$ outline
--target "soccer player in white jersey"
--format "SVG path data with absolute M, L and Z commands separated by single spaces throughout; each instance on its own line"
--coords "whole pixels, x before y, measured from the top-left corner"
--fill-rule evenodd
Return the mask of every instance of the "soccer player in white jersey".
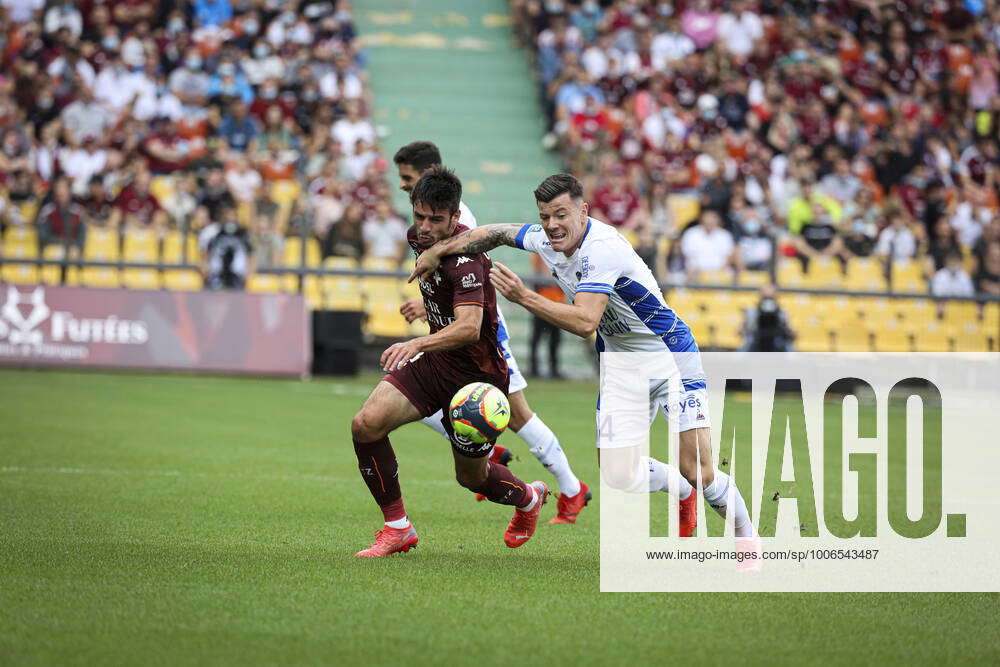
M 527 289 L 519 277 L 508 268 L 496 263 L 490 280 L 505 297 L 547 321 L 584 338 L 596 334 L 597 351 L 661 351 L 674 356 L 681 375 L 681 395 L 668 395 L 668 381 L 654 381 L 649 389 L 653 405 L 650 421 L 658 409 L 677 417 L 680 443 L 679 476 L 670 465 L 649 457 L 640 457 L 637 444 L 598 442 L 599 447 L 615 447 L 606 454 L 616 465 L 602 467 L 603 476 L 613 487 L 639 493 L 648 469 L 649 492 L 668 491 L 679 496 L 681 509 L 681 536 L 691 536 L 696 523 L 694 486 L 700 473 L 705 499 L 725 519 L 730 489 L 736 538 L 757 538 L 744 501 L 729 475 L 715 468 L 712 457 L 705 377 L 697 345 L 687 325 L 667 305 L 651 272 L 627 241 L 614 227 L 589 217 L 580 182 L 569 174 L 556 174 L 545 179 L 534 192 L 542 224 L 501 224 L 482 226 L 436 244 L 421 254 L 412 277 L 423 276 L 436 270 L 440 258 L 450 254 L 483 252 L 505 245 L 537 253 L 555 275 L 560 286 L 573 303 L 561 304 L 544 298 Z
M 559 489 L 557 515 L 549 523 L 573 524 L 592 496 L 588 486 L 576 477 L 556 436 L 537 414 L 532 411 L 524 395 L 527 383 L 520 371 L 511 349 L 505 321 L 498 308 L 499 319 L 498 336 L 499 347 L 505 356 L 509 371 L 509 398 L 511 407 L 510 428 L 527 443 L 529 450 L 556 479 Z M 400 181 L 399 188 L 409 193 L 422 174 L 429 169 L 442 163 L 440 152 L 436 145 L 427 141 L 415 141 L 400 148 L 394 157 Z M 400 311 L 409 322 L 426 317 L 422 300 L 416 299 L 404 303 Z M 420 421 L 448 439 L 442 421 L 443 415 L 440 411 Z M 476 219 L 465 203 L 461 202 L 459 223 L 471 229 L 476 229 Z M 506 464 L 512 456 L 503 448 L 497 445 L 493 450 L 497 462 Z

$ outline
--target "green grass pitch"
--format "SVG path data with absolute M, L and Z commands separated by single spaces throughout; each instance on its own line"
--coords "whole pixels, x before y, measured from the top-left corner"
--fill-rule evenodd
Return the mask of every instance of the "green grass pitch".
M 448 444 L 420 425 L 407 426 L 394 437 L 407 504 L 422 539 L 418 550 L 388 559 L 358 561 L 350 554 L 368 544 L 381 519 L 356 471 L 348 422 L 377 377 L 313 382 L 124 374 L 0 371 L 0 664 L 119 664 L 248 663 L 554 665 L 667 664 L 679 662 L 745 664 L 994 663 L 1000 658 L 1000 596 L 944 594 L 627 595 L 598 593 L 597 507 L 585 509 L 577 526 L 541 526 L 533 541 L 519 550 L 506 549 L 501 540 L 509 509 L 476 502 L 453 482 Z M 598 480 L 593 445 L 594 383 L 538 383 L 528 388 L 530 402 L 556 431 L 584 481 Z M 503 437 L 519 456 L 512 469 L 525 478 L 546 477 L 518 438 Z

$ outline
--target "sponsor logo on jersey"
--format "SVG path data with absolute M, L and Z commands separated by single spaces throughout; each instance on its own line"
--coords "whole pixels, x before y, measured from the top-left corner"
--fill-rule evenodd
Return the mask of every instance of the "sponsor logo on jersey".
M 474 273 L 468 273 L 470 274 L 463 275 L 460 282 L 463 289 L 469 289 L 478 287 L 482 286 L 482 284 Z
M 585 280 L 593 268 L 590 262 L 589 257 L 585 256 L 581 258 L 581 271 L 577 274 L 578 280 Z

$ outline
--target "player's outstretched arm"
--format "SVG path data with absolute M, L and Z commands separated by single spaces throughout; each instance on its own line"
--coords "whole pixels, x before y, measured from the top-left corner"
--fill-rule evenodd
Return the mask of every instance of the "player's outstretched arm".
M 523 225 L 515 224 L 495 224 L 480 226 L 439 242 L 427 249 L 417 258 L 415 267 L 408 280 L 421 279 L 427 280 L 438 268 L 443 257 L 458 254 L 473 254 L 486 252 L 502 245 L 517 247 L 516 238 Z
M 424 352 L 448 350 L 472 344 L 479 338 L 483 315 L 483 307 L 479 305 L 461 305 L 455 307 L 455 320 L 435 333 L 394 344 L 383 352 L 380 362 L 384 371 L 391 372 Z
M 588 338 L 596 331 L 608 302 L 608 295 L 594 292 L 577 292 L 573 304 L 557 303 L 526 287 L 520 277 L 503 264 L 496 262 L 491 270 L 490 279 L 495 288 L 507 299 L 522 306 L 537 316 L 558 327 L 584 338 Z

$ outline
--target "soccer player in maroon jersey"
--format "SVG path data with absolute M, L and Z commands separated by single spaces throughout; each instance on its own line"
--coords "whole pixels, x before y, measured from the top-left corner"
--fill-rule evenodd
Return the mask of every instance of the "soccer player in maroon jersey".
M 453 395 L 464 385 L 474 382 L 488 382 L 508 393 L 508 373 L 504 357 L 497 345 L 496 292 L 487 278 L 493 262 L 483 253 L 449 256 L 426 281 L 419 281 L 431 334 L 389 346 L 382 355 L 381 364 L 386 373 L 351 422 L 352 436 L 361 474 L 386 521 L 372 546 L 355 554 L 359 557 L 378 557 L 407 551 L 418 543 L 418 536 L 408 518 L 403 503 L 396 458 L 387 435 L 397 428 L 443 409 L 447 415 Z M 455 435 L 447 417 L 443 421 L 451 440 L 458 484 L 497 503 L 516 507 L 503 539 L 513 549 L 525 543 L 535 531 L 540 510 L 549 492 L 541 480 L 526 484 L 504 466 L 489 459 L 494 443 L 477 444 Z M 462 186 L 455 174 L 444 167 L 434 167 L 423 175 L 412 190 L 413 225 L 408 231 L 408 240 L 417 255 L 435 243 L 467 230 L 459 223 Z

